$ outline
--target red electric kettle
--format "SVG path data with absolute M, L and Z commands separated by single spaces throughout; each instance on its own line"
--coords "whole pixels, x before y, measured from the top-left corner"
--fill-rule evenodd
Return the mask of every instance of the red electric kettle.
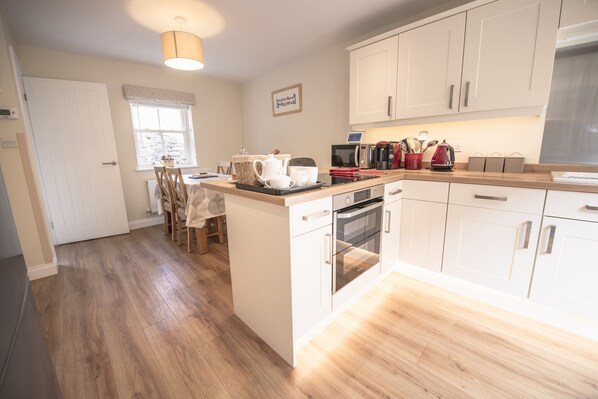
M 454 148 L 444 140 L 441 144 L 439 144 L 431 160 L 431 165 L 432 169 L 437 170 L 450 170 L 454 167 L 455 157 Z

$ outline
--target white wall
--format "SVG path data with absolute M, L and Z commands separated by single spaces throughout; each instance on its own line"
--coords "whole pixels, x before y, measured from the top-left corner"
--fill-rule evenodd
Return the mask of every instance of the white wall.
M 153 172 L 137 172 L 134 136 L 132 130 L 131 114 L 128 102 L 124 99 L 122 85 L 127 83 L 196 93 L 196 103 L 192 110 L 197 158 L 200 167 L 207 167 L 215 171 L 218 161 L 227 160 L 242 146 L 241 99 L 241 85 L 207 77 L 198 72 L 177 71 L 166 67 L 152 66 L 118 60 L 79 55 L 26 46 L 17 46 L 17 52 L 23 66 L 26 76 L 35 77 L 106 83 L 108 88 L 108 93 L 120 166 L 128 217 L 130 221 L 145 219 L 147 216 L 145 212 L 149 205 L 145 181 L 155 178 Z

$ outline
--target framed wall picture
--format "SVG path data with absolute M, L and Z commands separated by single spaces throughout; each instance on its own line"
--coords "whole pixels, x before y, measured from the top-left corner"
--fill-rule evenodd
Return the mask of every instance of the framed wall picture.
M 296 84 L 272 92 L 272 111 L 274 117 L 302 111 L 302 84 Z

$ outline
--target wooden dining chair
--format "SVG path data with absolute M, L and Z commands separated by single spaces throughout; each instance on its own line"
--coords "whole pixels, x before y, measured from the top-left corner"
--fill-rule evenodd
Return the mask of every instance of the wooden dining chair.
M 166 168 L 163 166 L 154 166 L 154 169 L 160 194 L 160 201 L 163 209 L 164 221 L 164 231 L 165 235 L 171 234 L 171 240 L 175 241 L 176 219 L 174 212 L 173 200 L 171 196 L 170 184 L 170 180 L 166 174 Z
M 217 163 L 217 173 L 220 174 L 230 175 L 232 170 L 232 162 L 225 161 L 221 161 Z

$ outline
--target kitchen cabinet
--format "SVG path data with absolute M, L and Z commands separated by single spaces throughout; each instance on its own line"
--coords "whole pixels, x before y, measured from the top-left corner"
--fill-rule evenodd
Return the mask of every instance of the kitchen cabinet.
M 327 317 L 332 312 L 332 226 L 328 225 L 318 229 L 293 238 L 292 243 L 292 268 L 293 300 L 293 328 L 295 337 L 300 338 L 312 328 Z
M 350 52 L 350 111 L 349 118 L 350 124 L 367 123 L 394 120 L 394 101 L 396 94 L 398 37 L 394 36 Z
M 543 219 L 541 235 L 536 257 L 536 261 L 530 295 L 530 300 L 598 321 L 598 291 L 595 286 L 598 279 L 598 209 L 598 194 L 573 193 L 553 191 L 548 191 L 545 214 Z
M 399 47 L 397 88 L 396 119 L 439 115 L 456 114 L 459 109 L 459 98 L 465 29 L 466 13 L 461 13 L 457 15 L 399 34 Z
M 384 207 L 383 228 L 381 243 L 381 261 L 380 265 L 382 274 L 388 272 L 399 259 L 400 227 L 401 229 L 402 193 L 403 181 L 391 183 L 385 185 L 385 203 Z
M 468 11 L 464 49 L 460 112 L 471 112 L 546 105 L 548 101 L 560 9 L 560 0 L 500 0 Z
M 448 194 L 448 183 L 417 181 L 404 181 L 401 221 L 399 253 L 400 261 L 439 272 L 441 268 Z
M 543 207 L 545 191 L 541 190 L 462 184 L 451 184 L 447 219 L 442 272 L 448 275 L 521 297 L 527 297 L 531 278 Z
M 560 28 L 581 24 L 598 20 L 598 0 L 563 0 L 562 4 L 560 24 Z

